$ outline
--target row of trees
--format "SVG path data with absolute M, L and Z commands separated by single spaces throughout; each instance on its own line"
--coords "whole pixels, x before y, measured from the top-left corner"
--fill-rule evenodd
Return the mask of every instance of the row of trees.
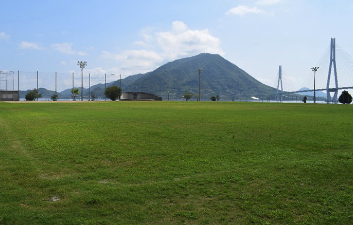
M 105 96 L 113 101 L 116 101 L 121 96 L 122 92 L 121 88 L 117 86 L 114 85 L 107 88 L 106 88 L 105 92 Z M 26 101 L 34 101 L 34 100 L 42 97 L 42 96 L 38 91 L 37 89 L 33 89 L 32 91 L 28 92 L 25 96 Z M 343 104 L 350 104 L 352 101 L 352 97 L 345 89 L 339 97 L 339 102 Z M 71 91 L 73 98 L 75 102 L 76 98 L 79 94 L 79 89 L 74 87 Z M 184 97 L 186 101 L 187 101 L 192 98 L 192 94 L 190 93 L 185 93 L 183 97 Z M 219 101 L 221 96 L 217 95 L 210 98 L 211 101 Z M 58 96 L 59 95 L 55 94 L 50 97 L 54 101 L 58 100 Z M 305 104 L 306 100 L 306 95 L 303 100 Z M 92 99 L 94 100 L 94 95 L 93 93 Z
M 122 92 L 121 88 L 117 86 L 114 85 L 107 88 L 106 88 L 105 92 L 105 96 L 110 99 L 110 100 L 115 101 L 121 96 Z M 34 101 L 34 100 L 42 97 L 42 96 L 38 91 L 37 89 L 33 89 L 33 90 L 28 92 L 25 96 L 26 101 Z M 77 88 L 72 88 L 71 91 L 74 102 L 76 99 L 79 94 L 79 89 Z M 59 95 L 55 94 L 51 96 L 51 98 L 53 101 L 57 101 Z M 91 93 L 91 98 L 94 100 L 95 97 L 93 93 Z
M 192 98 L 193 95 L 190 93 L 185 93 L 183 97 L 186 101 L 187 101 Z M 212 101 L 218 101 L 220 100 L 220 96 L 218 95 L 214 96 L 213 96 L 209 99 Z M 195 95 L 196 99 L 198 96 L 199 95 Z

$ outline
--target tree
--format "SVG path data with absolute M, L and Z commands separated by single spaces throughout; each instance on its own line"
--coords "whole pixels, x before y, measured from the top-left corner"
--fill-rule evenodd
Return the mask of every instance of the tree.
M 219 95 L 215 95 L 217 96 L 215 97 L 218 102 L 220 100 L 220 96 Z
M 94 101 L 96 97 L 94 93 L 95 92 L 91 92 L 91 101 Z
M 53 101 L 57 101 L 58 97 L 58 94 L 53 94 L 51 97 L 51 98 Z
M 121 88 L 115 85 L 114 85 L 112 86 L 111 86 L 107 88 L 106 88 L 105 92 L 105 96 L 113 101 L 115 101 L 119 97 L 120 99 L 121 93 Z
M 197 101 L 199 98 L 198 99 L 199 95 L 197 94 L 194 95 L 194 96 Z
M 79 94 L 79 89 L 77 88 L 72 88 L 71 91 L 73 99 L 73 101 L 76 101 L 76 98 Z
M 342 93 L 339 98 L 339 102 L 343 104 L 350 104 L 352 101 L 352 96 L 348 93 L 349 92 L 345 90 L 343 91 L 342 92 Z
M 42 96 L 40 93 L 39 94 L 37 89 L 33 89 L 33 90 L 28 92 L 25 96 L 26 101 L 33 101 L 37 98 L 41 98 Z
M 186 93 L 185 92 L 184 97 L 187 102 L 192 96 L 192 94 L 190 93 Z
M 211 102 L 212 101 L 216 101 L 216 97 L 215 96 L 211 96 L 213 97 L 210 97 Z

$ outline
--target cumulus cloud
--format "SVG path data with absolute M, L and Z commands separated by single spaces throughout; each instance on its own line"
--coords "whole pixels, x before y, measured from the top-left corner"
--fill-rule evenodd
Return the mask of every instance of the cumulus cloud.
M 10 37 L 11 36 L 3 32 L 0 32 L 0 40 L 8 40 Z
M 220 47 L 220 40 L 217 38 L 211 35 L 208 29 L 200 30 L 192 30 L 188 28 L 186 24 L 181 21 L 175 21 L 172 25 L 172 30 L 165 32 L 158 32 L 156 35 L 159 47 L 161 48 L 163 56 L 171 60 L 187 56 L 191 56 L 196 54 L 205 52 L 210 53 L 214 53 L 223 55 L 224 53 Z
M 79 55 L 86 55 L 86 53 L 81 51 L 74 50 L 72 47 L 72 43 L 55 43 L 57 44 L 53 44 L 52 43 L 51 48 L 64 54 Z
M 42 44 L 28 42 L 24 41 L 22 41 L 19 45 L 20 49 L 30 49 L 37 50 L 41 50 L 45 49 L 40 45 Z
M 257 8 L 259 7 L 253 6 L 255 7 L 250 7 L 242 5 L 235 7 L 231 9 L 226 12 L 227 15 L 234 15 L 245 16 L 247 14 L 264 14 L 265 12 L 264 10 Z
M 273 5 L 278 4 L 282 2 L 282 0 L 259 0 L 259 1 L 255 3 L 258 5 Z
M 208 29 L 200 30 L 191 30 L 182 20 L 173 22 L 170 30 L 166 31 L 156 31 L 149 27 L 147 29 L 143 29 L 141 33 L 143 40 L 133 42 L 133 44 L 141 48 L 137 50 L 126 50 L 117 54 L 106 51 L 102 52 L 101 57 L 107 59 L 113 59 L 120 63 L 123 70 L 128 71 L 132 74 L 135 73 L 142 73 L 150 71 L 156 68 L 165 62 L 206 52 L 209 53 L 214 53 L 224 55 L 224 53 L 220 46 L 220 40 L 212 35 Z

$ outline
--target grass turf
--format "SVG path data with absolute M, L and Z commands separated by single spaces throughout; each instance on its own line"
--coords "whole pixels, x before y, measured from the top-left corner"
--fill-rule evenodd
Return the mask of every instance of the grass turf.
M 0 224 L 251 224 L 347 224 L 353 222 L 353 173 L 352 105 L 254 103 L 218 102 L 112 102 L 54 103 L 0 103 Z

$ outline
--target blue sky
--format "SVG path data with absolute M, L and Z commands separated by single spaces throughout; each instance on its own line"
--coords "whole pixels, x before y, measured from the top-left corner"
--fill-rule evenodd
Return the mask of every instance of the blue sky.
M 238 0 L 180 0 L 176 1 L 158 0 L 132 0 L 128 1 L 108 0 L 30 0 L 18 0 L 8 1 L 4 0 L 1 4 L 0 29 L 0 71 L 20 71 L 20 89 L 36 88 L 35 72 L 39 70 L 40 86 L 54 90 L 54 71 L 59 73 L 58 89 L 72 88 L 71 72 L 75 72 L 75 86 L 79 86 L 80 69 L 76 61 L 87 61 L 87 66 L 84 71 L 84 86 L 88 87 L 88 73 L 91 74 L 92 84 L 104 82 L 104 74 L 108 74 L 107 81 L 118 80 L 120 73 L 123 78 L 130 75 L 151 71 L 172 60 L 196 55 L 203 52 L 216 53 L 238 66 L 260 81 L 271 86 L 277 86 L 278 66 L 283 65 L 283 85 L 285 90 L 296 90 L 302 87 L 312 74 L 310 68 L 316 65 L 328 49 L 331 38 L 336 38 L 336 43 L 347 53 L 353 56 L 353 1 L 347 0 Z M 317 76 L 327 76 L 327 71 L 319 71 Z M 0 88 L 4 88 L 4 78 L 0 79 Z

